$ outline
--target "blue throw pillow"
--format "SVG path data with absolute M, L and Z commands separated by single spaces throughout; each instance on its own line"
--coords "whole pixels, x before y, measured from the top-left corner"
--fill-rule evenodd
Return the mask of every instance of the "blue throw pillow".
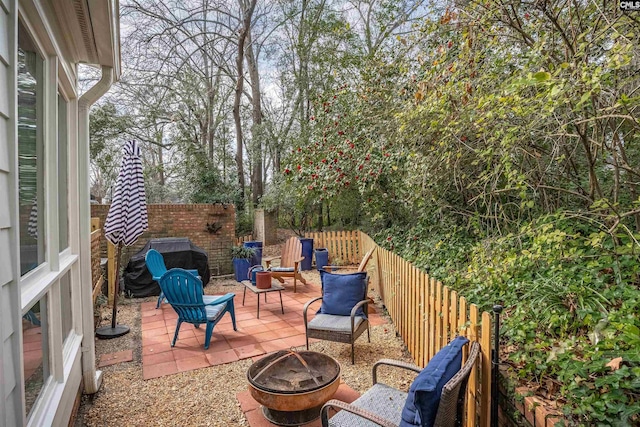
M 359 302 L 366 298 L 367 272 L 362 272 L 347 274 L 334 274 L 324 271 L 320 272 L 323 291 L 323 298 L 319 313 L 349 316 L 352 308 Z M 359 316 L 364 316 L 363 308 L 359 308 L 356 314 Z
M 412 384 L 402 413 L 400 427 L 416 426 L 425 427 L 433 427 L 438 408 L 443 387 L 460 369 L 462 364 L 462 349 L 469 341 L 466 337 L 458 336 L 436 354 L 416 378 Z

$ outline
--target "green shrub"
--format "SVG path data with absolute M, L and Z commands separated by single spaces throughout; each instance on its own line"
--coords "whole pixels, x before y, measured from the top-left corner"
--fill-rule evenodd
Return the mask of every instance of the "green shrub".
M 392 228 L 376 233 L 376 240 L 383 246 L 393 250 L 453 288 L 486 311 L 496 302 L 505 305 L 501 335 L 509 357 L 503 361 L 516 378 L 548 388 L 547 392 L 561 401 L 569 425 L 633 425 L 640 422 L 640 319 L 636 311 L 640 304 L 640 291 L 638 287 L 638 254 L 633 251 L 633 236 L 626 234 L 611 236 L 591 224 L 582 222 L 559 213 L 540 217 L 522 225 L 518 231 L 497 237 L 487 237 L 447 221 L 433 222 L 406 229 Z
M 241 259 L 249 259 L 253 257 L 256 253 L 256 249 L 252 247 L 246 247 L 242 245 L 238 246 L 235 246 L 231 248 L 231 254 L 232 258 Z

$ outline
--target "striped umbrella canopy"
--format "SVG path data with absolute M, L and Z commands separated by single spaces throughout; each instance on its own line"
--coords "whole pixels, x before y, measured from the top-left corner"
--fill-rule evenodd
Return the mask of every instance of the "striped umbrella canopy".
M 143 173 L 139 147 L 135 141 L 128 141 L 124 146 L 121 167 L 116 183 L 116 188 L 104 226 L 104 233 L 106 238 L 117 247 L 115 266 L 116 277 L 115 284 L 115 297 L 113 302 L 111 327 L 101 327 L 96 330 L 96 334 L 99 338 L 106 339 L 119 337 L 129 332 L 129 326 L 117 325 L 116 320 L 120 278 L 119 271 L 122 245 L 131 246 L 148 227 L 148 217 L 146 204 Z
M 104 226 L 105 237 L 115 245 L 123 244 L 130 247 L 148 227 L 148 219 L 145 195 L 143 172 L 140 151 L 136 141 L 128 141 L 124 146 L 121 167 L 116 183 L 116 188 Z

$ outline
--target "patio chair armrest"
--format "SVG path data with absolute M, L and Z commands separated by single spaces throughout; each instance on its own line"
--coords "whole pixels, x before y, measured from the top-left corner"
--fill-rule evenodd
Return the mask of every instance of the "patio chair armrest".
M 381 359 L 374 363 L 372 369 L 372 373 L 373 385 L 377 384 L 377 368 L 382 365 L 383 365 L 410 370 L 417 373 L 421 372 L 422 368 L 419 367 L 413 364 L 408 363 L 397 360 L 389 359 Z
M 352 308 L 350 314 L 351 328 L 352 334 L 354 330 L 356 313 L 359 308 L 369 303 L 368 299 L 359 302 Z M 366 307 L 362 310 L 365 311 L 365 321 L 366 319 L 367 312 Z
M 358 309 L 364 306 L 369 303 L 369 299 L 365 299 L 360 301 L 351 309 L 350 316 L 352 320 L 352 323 Z M 366 311 L 368 310 L 364 309 L 362 310 Z
M 209 306 L 218 305 L 224 303 L 225 303 L 231 300 L 235 297 L 235 293 L 228 293 L 218 298 L 217 299 L 206 304 L 205 305 Z
M 321 410 L 321 415 L 322 427 L 329 427 L 328 412 L 329 408 L 338 408 L 346 411 L 375 423 L 383 427 L 397 427 L 397 424 L 383 418 L 378 415 L 359 407 L 334 399 L 333 399 L 324 404 Z
M 265 257 L 261 260 L 265 262 L 267 270 L 269 267 L 270 269 L 270 265 L 273 260 L 277 259 L 281 259 L 281 256 L 279 255 L 277 256 Z
M 319 297 L 314 298 L 306 303 L 305 304 L 303 308 L 303 316 L 305 328 L 305 330 L 308 322 L 307 319 L 307 311 L 310 305 L 315 302 L 319 300 L 322 300 L 323 297 L 321 296 Z
M 350 266 L 332 265 L 325 265 L 323 268 L 325 271 L 330 272 L 334 270 L 354 270 L 352 271 L 358 270 L 358 266 Z

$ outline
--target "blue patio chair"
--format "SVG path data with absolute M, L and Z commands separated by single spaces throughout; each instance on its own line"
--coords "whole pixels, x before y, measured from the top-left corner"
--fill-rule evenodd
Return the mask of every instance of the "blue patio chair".
M 167 272 L 167 269 L 164 260 L 163 256 L 159 252 L 154 249 L 150 249 L 145 256 L 145 262 L 148 269 L 152 276 L 152 280 L 158 281 L 163 274 Z M 156 309 L 159 308 L 164 298 L 162 290 L 158 298 Z M 199 278 L 200 278 L 198 270 L 185 270 Z
M 222 296 L 207 296 L 208 298 L 203 298 L 203 292 L 202 281 L 184 269 L 174 268 L 167 271 L 160 279 L 159 284 L 168 302 L 178 315 L 177 325 L 171 347 L 175 346 L 181 324 L 185 322 L 193 324 L 198 328 L 202 324 L 206 324 L 206 328 L 204 348 L 208 350 L 214 326 L 221 320 L 225 312 L 229 312 L 233 325 L 233 329 L 237 331 L 233 299 L 236 295 L 232 292 Z

